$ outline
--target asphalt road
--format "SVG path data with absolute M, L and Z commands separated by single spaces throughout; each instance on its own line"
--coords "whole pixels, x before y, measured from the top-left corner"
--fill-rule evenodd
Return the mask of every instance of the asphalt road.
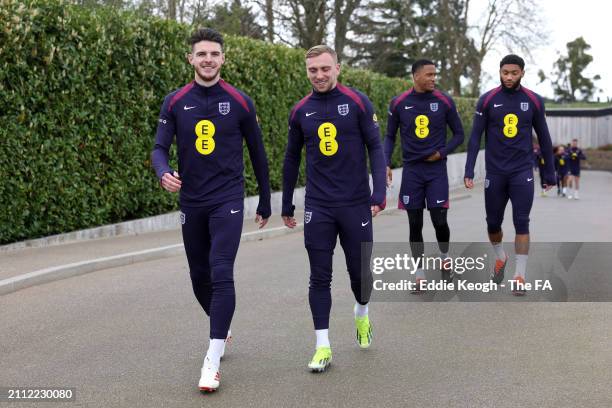
M 370 314 L 374 327 L 374 343 L 369 350 L 359 350 L 354 340 L 352 310 L 353 300 L 340 246 L 334 258 L 333 304 L 330 334 L 335 361 L 327 372 L 313 375 L 305 367 L 314 350 L 314 336 L 307 298 L 308 268 L 301 232 L 281 237 L 241 244 L 236 265 L 237 308 L 232 327 L 234 339 L 222 363 L 222 385 L 217 393 L 202 396 L 196 388 L 200 368 L 207 345 L 208 322 L 192 295 L 185 256 L 106 270 L 30 288 L 0 297 L 0 386 L 29 387 L 76 387 L 76 401 L 52 406 L 199 407 L 287 406 L 486 407 L 612 407 L 612 392 L 609 381 L 612 364 L 612 303 L 579 303 L 513 302 L 372 302 Z M 580 201 L 537 197 L 532 214 L 532 237 L 534 241 L 612 241 L 612 173 L 588 172 Z M 479 241 L 486 240 L 482 190 L 475 190 L 471 196 L 451 203 L 450 222 L 454 241 Z M 408 225 L 404 214 L 398 213 L 375 218 L 376 241 L 407 241 Z M 434 240 L 430 221 L 425 222 L 425 239 Z M 0 406 L 40 406 L 36 404 L 0 402 Z M 512 239 L 510 212 L 504 225 Z

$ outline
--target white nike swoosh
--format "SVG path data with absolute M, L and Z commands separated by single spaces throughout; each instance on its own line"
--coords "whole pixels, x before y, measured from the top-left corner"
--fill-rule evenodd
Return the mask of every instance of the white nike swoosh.
M 310 113 L 306 113 L 305 116 L 308 117 L 315 114 L 317 112 L 308 112 Z
M 415 106 L 408 106 L 410 107 L 406 106 L 405 107 L 406 110 L 411 109 Z
M 192 109 L 197 107 L 195 106 L 189 106 L 189 107 L 185 105 L 184 108 L 184 110 L 188 110 Z
M 441 203 L 445 202 L 447 200 L 436 200 L 436 201 L 438 204 Z
M 368 221 L 364 223 L 363 222 L 361 223 L 362 227 L 363 227 L 369 224 L 369 221 Z
M 533 178 L 528 178 L 527 181 L 529 182 L 533 180 Z
M 495 108 L 503 106 L 503 104 L 499 104 L 498 106 L 498 104 L 494 104 L 494 108 Z
M 234 214 L 240 212 L 240 210 L 231 210 L 231 214 Z
M 476 111 L 475 113 L 480 116 L 484 115 L 481 113 L 483 112 L 480 112 Z

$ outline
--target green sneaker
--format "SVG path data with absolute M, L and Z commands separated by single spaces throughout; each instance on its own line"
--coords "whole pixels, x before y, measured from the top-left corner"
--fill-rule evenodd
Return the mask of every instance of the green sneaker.
M 358 344 L 360 348 L 365 349 L 371 346 L 372 338 L 372 326 L 367 315 L 363 317 L 355 317 L 356 335 L 356 339 Z
M 313 357 L 308 366 L 313 372 L 321 372 L 325 371 L 330 364 L 332 360 L 332 353 L 330 347 L 323 346 L 317 348 Z

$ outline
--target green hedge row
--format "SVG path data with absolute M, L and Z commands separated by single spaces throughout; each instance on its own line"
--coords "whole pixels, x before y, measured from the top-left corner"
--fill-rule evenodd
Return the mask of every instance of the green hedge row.
M 158 214 L 175 209 L 177 198 L 161 190 L 150 166 L 150 152 L 153 144 L 158 114 L 164 95 L 193 79 L 192 70 L 184 58 L 189 27 L 165 20 L 139 17 L 102 8 L 93 10 L 70 5 L 66 0 L 0 0 L 0 178 L 0 244 Z M 270 163 L 272 190 L 280 190 L 282 161 L 286 142 L 287 116 L 290 108 L 311 89 L 305 75 L 303 51 L 243 38 L 228 37 L 223 78 L 252 96 L 258 110 Z M 375 106 L 384 132 L 389 99 L 410 86 L 407 82 L 360 70 L 344 69 L 341 80 L 347 85 L 356 87 L 368 94 Z M 471 120 L 473 101 L 456 101 L 467 126 Z M 248 164 L 246 175 L 248 195 L 256 193 L 256 182 Z M 393 159 L 399 165 L 399 148 Z

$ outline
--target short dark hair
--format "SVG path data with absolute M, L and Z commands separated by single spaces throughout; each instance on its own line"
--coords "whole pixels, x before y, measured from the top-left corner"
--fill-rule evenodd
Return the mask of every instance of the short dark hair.
M 222 52 L 224 47 L 224 43 L 223 36 L 217 31 L 213 29 L 209 28 L 200 28 L 193 32 L 188 40 L 188 44 L 192 47 L 197 43 L 201 41 L 206 41 L 215 42 L 221 45 Z
M 411 70 L 412 74 L 414 74 L 424 66 L 431 65 L 435 65 L 433 62 L 427 59 L 419 59 L 412 64 Z
M 512 64 L 517 65 L 522 69 L 520 70 L 524 70 L 524 68 L 525 64 L 524 59 L 514 54 L 509 54 L 502 58 L 500 62 L 500 69 L 503 65 Z

